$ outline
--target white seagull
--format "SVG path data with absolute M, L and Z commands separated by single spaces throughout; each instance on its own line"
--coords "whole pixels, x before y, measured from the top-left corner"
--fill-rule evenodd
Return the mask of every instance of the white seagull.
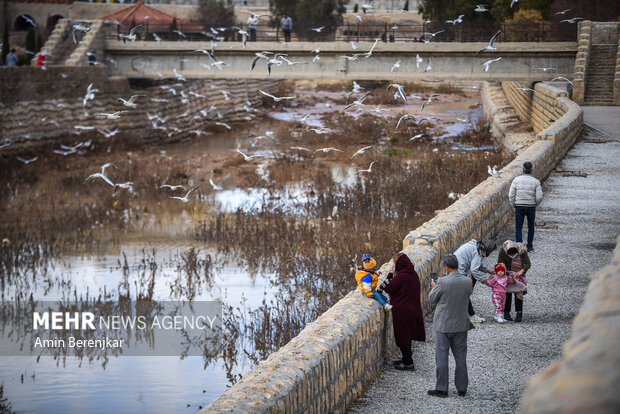
M 122 102 L 123 105 L 128 107 L 135 108 L 137 107 L 137 104 L 135 103 L 138 97 L 142 97 L 147 95 L 132 95 L 129 100 L 126 100 L 122 98 L 119 98 L 116 100 Z
M 488 72 L 489 68 L 491 64 L 492 63 L 496 62 L 502 59 L 500 58 L 502 57 L 498 57 L 498 58 L 487 61 L 483 63 L 483 67 L 485 72 Z
M 320 152 L 327 153 L 331 151 L 344 152 L 344 151 L 331 147 L 327 147 L 325 148 L 321 148 L 314 151 L 314 155 L 315 154 L 318 152 Z
M 407 102 L 407 98 L 406 95 L 404 91 L 404 87 L 402 85 L 394 83 L 395 84 L 390 84 L 387 89 L 388 92 L 392 87 L 395 87 L 397 90 L 398 96 L 399 96 L 404 100 L 402 101 Z
M 272 98 L 275 102 L 279 102 L 283 100 L 290 99 L 294 99 L 294 97 L 292 96 L 288 97 L 277 97 L 266 92 L 262 90 L 259 90 L 259 94 L 260 93 L 268 97 Z
M 372 161 L 368 169 L 366 169 L 360 170 L 356 172 L 356 175 L 358 175 L 365 172 L 370 173 L 372 172 L 372 168 L 375 163 L 377 163 L 377 161 Z
M 37 160 L 40 157 L 34 157 L 30 159 L 25 159 L 19 156 L 15 157 L 21 162 L 27 165 Z
M 366 146 L 362 148 L 355 152 L 351 158 L 351 160 L 355 158 L 356 156 L 361 154 L 365 152 L 367 150 L 373 147 L 371 146 Z
M 174 196 L 169 197 L 172 199 L 176 199 L 180 200 L 185 203 L 186 203 L 190 202 L 188 198 L 190 194 L 199 188 L 200 187 L 195 187 L 191 189 L 182 197 Z
M 390 71 L 393 72 L 397 69 L 400 68 L 401 62 L 401 60 L 399 60 L 395 62 Z
M 476 54 L 477 54 L 484 51 L 494 52 L 498 49 L 494 47 L 494 44 L 498 37 L 501 32 L 502 31 L 498 31 L 490 40 L 488 45 L 481 49 L 476 52 Z
M 262 157 L 262 155 L 255 154 L 250 156 L 247 155 L 238 149 L 232 150 L 236 152 L 237 152 L 243 156 L 245 161 L 249 161 L 253 159 L 258 157 Z

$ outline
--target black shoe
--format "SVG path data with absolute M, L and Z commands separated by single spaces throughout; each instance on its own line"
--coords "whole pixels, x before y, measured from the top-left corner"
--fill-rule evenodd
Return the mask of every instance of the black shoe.
M 427 393 L 428 395 L 443 398 L 447 398 L 448 396 L 448 392 L 446 391 L 442 391 L 434 389 L 435 390 L 428 390 Z
M 507 321 L 513 321 L 513 320 L 509 312 L 504 312 L 504 319 Z
M 534 248 L 532 247 L 528 247 L 527 250 L 527 252 L 534 252 Z
M 401 359 L 397 360 L 393 360 L 393 364 L 394 366 L 399 365 L 403 363 L 403 360 Z
M 522 312 L 518 312 L 516 313 L 515 322 L 517 322 L 517 323 L 522 321 Z
M 415 371 L 415 368 L 413 363 L 409 365 L 407 365 L 401 362 L 400 364 L 394 366 L 394 368 L 398 370 L 409 371 Z
M 467 392 L 465 391 L 458 391 L 458 396 L 465 397 Z

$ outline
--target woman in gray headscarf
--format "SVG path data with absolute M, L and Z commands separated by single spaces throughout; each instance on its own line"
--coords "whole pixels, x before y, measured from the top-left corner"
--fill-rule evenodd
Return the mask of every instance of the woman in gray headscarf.
M 474 239 L 464 244 L 453 253 L 457 257 L 459 264 L 458 272 L 462 275 L 472 277 L 473 287 L 477 281 L 484 281 L 486 273 L 491 274 L 495 273 L 493 269 L 487 269 L 483 264 L 483 258 L 488 257 L 496 248 L 496 242 L 491 239 L 486 239 L 476 240 Z M 468 310 L 471 322 L 483 322 L 486 320 L 475 313 L 470 299 Z

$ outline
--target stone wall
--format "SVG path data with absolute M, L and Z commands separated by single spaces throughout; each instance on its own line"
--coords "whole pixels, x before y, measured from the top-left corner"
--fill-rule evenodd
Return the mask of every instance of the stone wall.
M 582 105 L 585 97 L 586 79 L 586 73 L 587 73 L 592 41 L 591 37 L 592 33 L 592 21 L 582 21 L 578 23 L 578 50 L 575 62 L 575 66 L 573 80 L 574 85 L 572 98 L 577 104 Z
M 394 347 L 391 329 L 391 314 L 385 314 L 377 302 L 368 300 L 355 291 L 349 294 L 307 327 L 295 338 L 248 373 L 234 386 L 204 409 L 201 413 L 240 412 L 249 413 L 302 412 L 307 413 L 343 412 L 373 379 L 382 368 L 384 356 Z M 534 132 L 513 135 L 517 156 L 498 175 L 490 177 L 432 219 L 407 235 L 403 242 L 404 251 L 411 259 L 420 275 L 422 287 L 421 299 L 426 313 L 432 312 L 431 306 L 426 301 L 430 288 L 429 273 L 439 270 L 439 261 L 444 254 L 454 251 L 459 245 L 471 239 L 495 235 L 513 215 L 507 196 L 511 180 L 521 173 L 522 163 L 530 160 L 534 166 L 534 174 L 540 179 L 545 178 L 562 158 L 580 134 L 583 120 L 580 108 L 566 99 L 560 90 L 543 85 L 536 88 L 552 100 L 530 105 L 531 110 L 547 113 L 551 107 L 561 116 L 554 123 L 552 131 L 542 130 L 533 138 Z M 510 130 L 514 117 L 502 120 L 498 113 L 506 101 L 493 99 L 502 93 L 498 84 L 483 87 L 483 101 L 494 106 L 486 112 L 498 114 L 494 121 L 505 124 L 496 126 L 496 130 Z M 543 115 L 533 114 L 530 118 L 535 119 Z M 388 263 L 381 268 L 384 273 Z
M 615 64 L 616 66 L 614 78 L 613 92 L 614 100 L 614 105 L 620 105 L 620 39 L 619 37 Z
M 249 120 L 255 115 L 241 108 L 247 100 L 255 107 L 261 103 L 260 95 L 255 93 L 257 89 L 278 90 L 280 81 L 266 80 L 188 81 L 176 87 L 177 95 L 159 87 L 153 87 L 132 91 L 126 78 L 108 78 L 108 69 L 100 66 L 81 67 L 51 67 L 46 70 L 34 67 L 0 67 L 0 141 L 12 143 L 1 151 L 5 153 L 19 151 L 32 146 L 51 141 L 56 137 L 69 137 L 78 132 L 75 125 L 105 129 L 119 128 L 123 133 L 135 133 L 131 135 L 149 140 L 174 140 L 193 130 L 201 130 L 217 121 L 231 122 Z M 127 108 L 118 102 L 118 98 L 128 99 L 133 94 L 146 95 L 139 98 L 138 108 Z M 168 130 L 154 128 L 153 121 L 148 118 L 156 115 L 167 119 L 166 126 Z M 90 83 L 100 91 L 95 93 L 95 98 L 84 105 L 83 98 Z M 116 112 L 121 110 L 127 110 L 118 120 L 111 120 L 95 114 Z M 224 89 L 233 95 L 228 101 L 219 89 Z M 166 101 L 156 103 L 153 99 Z
M 617 413 L 620 406 L 620 394 L 617 389 L 620 382 L 620 352 L 618 352 L 618 338 L 620 338 L 620 237 L 618 237 L 609 265 L 590 276 L 591 280 L 579 313 L 574 320 L 570 339 L 564 344 L 562 359 L 553 363 L 540 373 L 529 379 L 522 400 L 522 414 L 590 413 L 594 414 Z

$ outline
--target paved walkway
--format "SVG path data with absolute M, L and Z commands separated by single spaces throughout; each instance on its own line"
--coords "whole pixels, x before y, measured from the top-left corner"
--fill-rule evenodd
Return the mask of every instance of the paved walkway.
M 620 108 L 604 108 L 603 115 L 591 106 L 586 111 L 586 121 L 609 135 L 588 129 L 544 183 L 545 198 L 537 210 L 535 250 L 531 255 L 532 267 L 528 273 L 530 288 L 524 303 L 524 320 L 520 325 L 513 322 L 498 324 L 491 320 L 493 313 L 490 288 L 477 284 L 471 297 L 478 314 L 487 318 L 487 322 L 470 331 L 468 346 L 469 388 L 466 398 L 457 396 L 453 381 L 454 364 L 451 356 L 449 399 L 426 396 L 426 391 L 435 387 L 434 337 L 429 317 L 427 324 L 428 343 L 414 343 L 414 362 L 418 371 L 412 372 L 397 371 L 387 364 L 384 371 L 349 411 L 353 413 L 512 413 L 518 411 L 524 381 L 560 356 L 562 344 L 569 338 L 572 321 L 579 310 L 589 281 L 588 275 L 607 264 L 620 230 Z M 498 234 L 498 242 L 514 237 L 514 220 Z M 485 264 L 492 265 L 497 258 L 495 254 Z M 584 177 L 569 172 L 586 172 Z

